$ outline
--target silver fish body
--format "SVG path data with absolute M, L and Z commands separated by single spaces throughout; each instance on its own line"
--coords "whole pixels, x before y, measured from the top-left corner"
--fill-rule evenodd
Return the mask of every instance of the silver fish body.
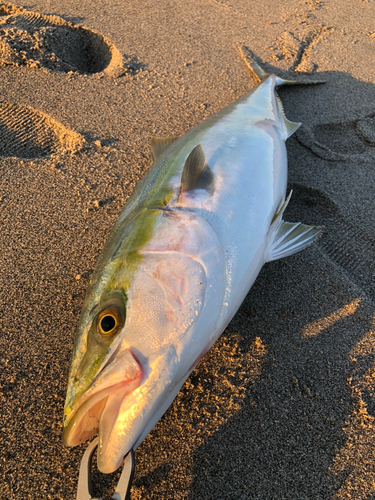
M 158 141 L 154 143 L 155 162 L 134 192 L 122 212 L 103 250 L 87 292 L 78 328 L 69 380 L 64 419 L 64 440 L 67 446 L 74 446 L 99 433 L 98 464 L 100 471 L 108 473 L 118 469 L 126 453 L 140 444 L 169 406 L 184 382 L 199 361 L 223 331 L 241 304 L 265 262 L 289 255 L 307 246 L 321 232 L 319 228 L 283 222 L 282 215 L 286 205 L 287 161 L 285 141 L 298 126 L 286 119 L 274 88 L 288 82 L 274 75 L 269 75 L 248 94 L 175 140 Z

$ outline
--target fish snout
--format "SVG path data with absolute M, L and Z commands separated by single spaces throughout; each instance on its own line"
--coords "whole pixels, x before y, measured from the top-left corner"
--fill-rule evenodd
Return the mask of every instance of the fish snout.
M 122 402 L 127 395 L 135 390 L 142 383 L 143 372 L 142 368 L 129 349 L 125 350 L 117 354 L 104 368 L 99 374 L 93 383 L 83 392 L 76 397 L 70 408 L 66 408 L 66 412 L 69 416 L 64 423 L 63 437 L 65 445 L 71 447 L 75 446 L 91 438 L 96 435 L 101 426 L 102 419 L 106 420 L 107 426 L 116 419 Z

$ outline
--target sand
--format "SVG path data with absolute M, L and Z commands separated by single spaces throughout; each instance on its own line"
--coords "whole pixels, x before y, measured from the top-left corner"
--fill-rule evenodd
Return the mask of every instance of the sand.
M 72 346 L 84 293 L 102 246 L 123 205 L 150 164 L 150 138 L 179 136 L 255 86 L 238 54 L 235 44 L 248 46 L 272 73 L 327 80 L 325 85 L 282 88 L 280 92 L 288 118 L 304 124 L 288 142 L 289 187 L 294 189 L 286 219 L 325 226 L 325 233 L 317 243 L 301 253 L 265 266 L 233 321 L 184 386 L 172 406 L 136 452 L 136 471 L 132 491 L 132 499 L 289 499 L 375 499 L 375 326 L 374 322 L 375 262 L 375 177 L 375 2 L 352 0 L 301 0 L 281 1 L 218 0 L 104 1 L 38 0 L 22 6 L 0 4 L 0 398 L 0 499 L 74 499 L 80 461 L 86 445 L 67 450 L 61 442 L 61 421 Z M 95 473 L 96 495 L 110 495 L 119 474 L 104 476 Z

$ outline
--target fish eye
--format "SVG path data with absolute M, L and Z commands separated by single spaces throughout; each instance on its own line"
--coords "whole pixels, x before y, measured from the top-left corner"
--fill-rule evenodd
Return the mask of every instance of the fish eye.
M 111 315 L 106 315 L 101 319 L 100 326 L 102 332 L 108 333 L 114 329 L 116 325 L 116 319 Z
M 120 314 L 117 309 L 113 308 L 107 308 L 100 313 L 98 317 L 97 324 L 98 329 L 101 334 L 105 336 L 110 336 L 117 332 L 122 323 L 122 319 Z

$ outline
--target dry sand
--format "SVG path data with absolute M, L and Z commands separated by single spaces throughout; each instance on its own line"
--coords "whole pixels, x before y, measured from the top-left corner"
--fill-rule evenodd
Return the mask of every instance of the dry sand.
M 70 357 L 81 303 L 92 269 L 109 231 L 130 193 L 149 166 L 149 142 L 152 137 L 178 136 L 248 91 L 254 85 L 233 44 L 245 44 L 263 60 L 267 69 L 283 75 L 310 73 L 327 81 L 326 85 L 285 88 L 280 91 L 288 117 L 304 124 L 288 142 L 289 184 L 294 191 L 287 220 L 324 225 L 327 230 L 319 242 L 300 254 L 266 265 L 233 321 L 184 386 L 170 409 L 136 452 L 136 471 L 132 499 L 333 499 L 375 499 L 375 326 L 374 322 L 375 262 L 375 1 L 348 0 L 262 0 L 177 0 L 145 1 L 37 0 L 22 7 L 0 4 L 0 286 L 1 394 L 0 419 L 1 499 L 75 499 L 79 463 L 86 445 L 67 450 L 61 443 L 61 421 Z M 95 476 L 98 494 L 109 493 L 119 475 Z

